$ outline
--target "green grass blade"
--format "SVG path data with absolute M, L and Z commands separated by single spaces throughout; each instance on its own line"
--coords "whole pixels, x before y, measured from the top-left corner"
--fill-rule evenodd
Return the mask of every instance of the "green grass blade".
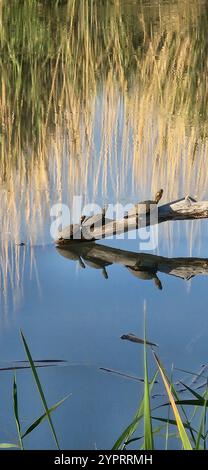
M 143 435 L 141 436 L 140 436 L 133 438 L 126 442 L 125 441 L 125 446 L 127 446 L 132 443 L 136 441 L 138 441 L 142 439 L 144 439 L 144 435 Z M 153 430 L 153 431 L 154 436 L 155 434 L 159 434 L 162 429 L 164 429 L 164 426 L 159 426 Z
M 151 414 L 150 403 L 150 394 L 149 385 L 148 374 L 147 355 L 146 334 L 146 316 L 145 314 L 144 323 L 144 381 L 145 379 L 144 388 L 144 449 L 147 450 L 153 450 L 154 448 L 154 444 L 152 428 Z
M 47 417 L 51 430 L 53 436 L 57 447 L 60 450 L 59 442 L 58 441 L 54 426 L 52 421 L 47 403 L 45 397 L 35 366 L 31 355 L 26 341 L 22 331 L 20 331 L 21 336 L 24 346 L 26 353 L 33 375 L 37 388 L 39 392 L 42 403 L 46 413 Z
M 36 420 L 31 424 L 22 436 L 22 440 L 25 437 L 30 433 L 39 425 L 46 419 L 47 419 L 47 415 L 48 414 L 44 413 Z M 68 395 L 55 404 L 48 410 L 49 412 L 50 413 L 54 411 L 63 403 L 68 399 L 70 395 Z
M 202 396 L 199 394 L 193 389 L 187 385 L 180 381 L 181 384 L 194 396 L 198 399 L 200 400 L 202 399 L 203 401 L 203 396 Z
M 123 432 L 119 437 L 115 443 L 112 449 L 113 450 L 118 450 L 123 448 L 124 441 L 125 442 L 127 442 L 137 429 L 138 425 L 144 414 L 144 396 L 143 398 L 139 404 L 138 408 L 131 423 L 127 426 Z M 149 392 L 150 394 L 152 390 L 156 380 L 158 374 L 157 370 L 150 383 L 149 388 Z
M 175 399 L 175 403 L 178 404 L 180 404 L 182 412 L 186 421 L 186 424 L 189 426 L 192 420 L 193 419 L 189 419 L 185 409 L 181 403 L 180 402 L 179 394 L 178 393 L 175 388 L 173 383 L 171 383 L 171 391 Z M 194 445 L 196 444 L 196 442 L 194 434 L 192 430 L 192 427 L 190 427 L 190 431 L 191 435 Z M 166 406 L 170 406 L 170 401 L 169 403 L 161 405 L 159 406 L 161 407 Z
M 21 434 L 21 428 L 19 418 L 18 402 L 17 387 L 15 375 L 14 374 L 13 385 L 13 405 L 14 413 L 16 424 L 18 435 L 21 451 L 22 450 L 24 449 Z
M 165 445 L 165 450 L 168 450 L 168 444 L 170 435 L 169 430 L 169 426 L 170 414 L 171 404 L 168 408 L 168 418 L 166 424 L 166 428 Z M 171 370 L 171 374 L 170 378 L 171 384 L 171 389 L 172 391 L 173 377 L 173 366 L 172 364 Z
M 187 406 L 191 405 L 196 407 L 201 406 L 201 407 L 205 405 L 205 399 L 203 398 L 199 400 L 198 399 L 194 400 L 195 399 L 181 399 L 175 400 L 175 404 L 178 405 L 187 405 Z M 169 406 L 169 402 L 167 402 L 162 404 L 157 406 L 158 407 L 153 408 L 153 411 L 157 410 L 164 407 Z M 208 405 L 208 403 L 206 403 L 206 408 Z
M 207 408 L 208 404 L 204 399 L 204 398 L 200 399 L 201 400 L 195 399 L 197 400 L 191 399 L 178 400 L 174 403 L 181 405 L 185 405 L 200 406 L 205 406 L 205 402 L 206 402 L 206 406 Z
M 155 353 L 154 352 L 154 356 L 159 370 L 164 384 L 168 395 L 177 424 L 178 429 L 181 440 L 184 450 L 192 450 L 192 447 L 182 421 L 173 395 L 171 390 L 170 385 L 163 368 L 161 363 L 160 363 L 159 359 Z
M 112 449 L 113 450 L 118 450 L 123 448 L 123 444 L 128 441 L 129 437 L 135 432 L 138 426 L 140 420 L 142 419 L 143 415 L 143 410 L 144 408 L 143 399 L 138 409 L 137 416 L 132 421 L 125 429 L 121 435 L 119 437 L 115 443 Z
M 10 443 L 0 443 L 0 449 L 4 449 L 15 448 L 20 448 L 20 446 L 16 444 Z
M 206 434 L 206 430 L 207 418 L 206 407 L 207 409 L 207 403 L 205 404 L 204 415 L 203 432 L 205 434 Z M 204 450 L 207 450 L 207 437 L 203 437 L 204 443 Z M 208 399 L 208 384 L 206 389 L 205 396 L 206 402 Z
M 170 424 L 171 425 L 177 426 L 177 424 L 176 420 L 171 419 L 167 418 L 158 417 L 152 416 L 152 419 L 158 421 Z M 183 422 L 184 428 L 190 430 L 192 430 L 192 432 L 197 432 L 190 424 L 186 423 Z
M 194 403 L 195 407 L 195 411 L 192 417 L 192 418 L 189 419 L 188 417 L 185 409 L 179 398 L 178 392 L 175 389 L 173 383 L 171 385 L 171 391 L 175 399 L 175 403 L 178 404 L 180 404 L 182 412 L 186 421 L 186 424 L 189 426 L 192 420 L 197 409 L 197 406 L 195 402 Z M 166 403 L 165 403 L 158 406 L 153 409 L 154 411 L 161 408 L 168 406 L 168 407 L 170 406 L 170 402 Z M 194 434 L 192 430 L 192 427 L 189 427 L 191 435 L 194 445 L 196 444 L 196 440 Z
M 205 400 L 203 411 L 202 410 L 200 425 L 197 437 L 196 444 L 196 450 L 199 450 L 200 448 L 201 439 L 205 440 L 204 441 L 205 446 L 206 444 L 206 440 L 203 436 L 205 431 L 206 415 L 207 408 L 208 392 L 206 389 L 204 396 L 204 402 Z

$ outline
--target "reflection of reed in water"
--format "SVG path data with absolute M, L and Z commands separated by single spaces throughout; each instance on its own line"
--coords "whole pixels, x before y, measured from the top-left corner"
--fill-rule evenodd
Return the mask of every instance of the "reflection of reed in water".
M 206 104 L 208 98 L 206 50 L 204 46 L 207 29 L 207 7 L 198 1 L 172 5 L 161 5 L 159 11 L 156 2 L 146 8 L 145 3 L 125 2 L 62 2 L 58 8 L 31 0 L 31 2 L 0 2 L 1 79 L 0 98 L 1 127 L 0 132 L 0 186 L 4 191 L 0 193 L 1 245 L 1 268 L 3 277 L 14 269 L 10 259 L 19 260 L 18 251 L 13 247 L 14 254 L 9 256 L 9 241 L 31 240 L 40 242 L 42 233 L 51 203 L 63 200 L 70 205 L 73 194 L 84 194 L 86 201 L 97 201 L 109 198 L 127 200 L 148 197 L 159 187 L 163 186 L 169 199 L 188 193 L 204 198 L 207 185 L 206 159 L 207 149 L 207 127 Z M 19 272 L 16 263 L 15 276 Z
M 7 243 L 1 245 L 0 256 L 0 313 L 2 306 L 4 315 L 4 317 L 12 306 L 17 306 L 20 302 L 24 293 L 23 291 L 25 271 L 26 267 L 31 279 L 33 278 L 39 290 L 40 290 L 39 276 L 36 262 L 35 253 L 33 247 L 27 252 L 27 246 L 13 245 Z M 11 291 L 12 295 L 8 300 L 8 293 Z

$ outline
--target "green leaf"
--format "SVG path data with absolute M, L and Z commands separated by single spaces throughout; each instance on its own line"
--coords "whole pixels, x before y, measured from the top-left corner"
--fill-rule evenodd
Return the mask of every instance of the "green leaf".
M 16 444 L 10 443 L 0 443 L 0 449 L 16 448 L 20 448 L 20 446 Z
M 180 416 L 180 414 L 176 405 L 173 394 L 172 394 L 170 385 L 163 368 L 161 363 L 160 363 L 159 359 L 155 353 L 153 352 L 156 362 L 162 378 L 164 384 L 168 395 L 177 424 L 178 429 L 179 433 L 183 446 L 184 450 L 192 450 L 192 447 L 187 434 Z
M 144 414 L 144 396 L 143 398 L 139 404 L 138 408 L 132 421 L 125 429 L 123 432 L 119 437 L 115 443 L 112 449 L 113 450 L 118 450 L 122 448 L 123 448 L 124 441 L 125 442 L 127 442 L 137 429 L 138 425 Z M 157 370 L 150 383 L 149 390 L 150 394 L 152 390 L 156 380 L 158 374 Z
M 40 395 L 41 400 L 46 413 L 47 417 L 51 430 L 53 436 L 58 450 L 60 450 L 59 442 L 58 441 L 54 426 L 52 421 L 47 403 L 45 397 L 39 378 L 38 374 L 35 367 L 32 357 L 30 352 L 25 338 L 21 330 L 20 331 L 20 332 L 23 343 L 26 353 L 33 375 L 38 391 Z
M 185 399 L 183 400 L 178 400 L 174 403 L 181 405 L 186 405 L 201 406 L 205 406 L 205 401 L 206 403 L 206 408 L 208 405 L 207 401 L 206 401 L 203 399 L 198 400 L 198 399 L 195 400 L 191 399 Z
M 165 444 L 165 450 L 168 450 L 168 445 L 170 436 L 169 427 L 170 415 L 170 411 L 171 405 L 169 405 L 168 410 L 168 418 L 166 423 L 166 427 Z M 171 388 L 172 390 L 173 384 L 173 366 L 172 364 L 171 370 L 171 374 L 170 378 Z
M 142 439 L 144 439 L 144 435 L 141 436 L 133 438 L 126 442 L 125 441 L 125 446 L 126 446 L 136 441 L 138 441 Z M 157 428 L 153 430 L 153 434 L 157 434 L 160 433 L 161 430 L 164 429 L 164 426 L 158 426 Z
M 177 424 L 176 420 L 173 420 L 168 418 L 164 418 L 152 416 L 152 419 L 162 422 L 177 426 Z M 183 423 L 184 427 L 185 428 L 191 430 L 193 431 L 191 432 L 197 432 L 191 425 L 187 423 Z
M 202 396 L 195 391 L 195 390 L 191 388 L 187 385 L 180 381 L 181 384 L 194 396 L 198 399 L 200 400 L 201 398 L 203 401 L 203 396 Z
M 24 449 L 22 440 L 21 435 L 21 428 L 19 419 L 18 402 L 17 387 L 15 375 L 14 374 L 13 385 L 13 405 L 14 413 L 16 424 L 19 440 L 21 450 L 23 450 Z
M 146 333 L 146 316 L 145 314 L 144 321 L 144 381 L 145 379 L 144 388 L 144 449 L 147 450 L 152 450 L 154 449 L 154 445 L 152 429 L 151 413 L 150 404 L 150 397 L 149 382 L 148 375 L 147 354 Z
M 206 416 L 206 412 L 208 396 L 208 391 L 206 390 L 204 395 L 204 399 L 205 403 L 204 404 L 204 408 L 202 411 L 200 425 L 197 437 L 196 444 L 196 450 L 199 450 L 200 448 L 201 439 L 203 439 L 205 445 L 206 441 L 203 436 L 203 435 L 205 431 Z
M 22 436 L 22 439 L 26 436 L 31 432 L 40 424 L 47 418 L 47 414 L 45 412 L 44 414 L 40 416 L 37 420 L 32 423 Z M 50 413 L 54 411 L 65 401 L 69 398 L 70 395 L 68 395 L 55 404 L 48 410 L 49 412 Z

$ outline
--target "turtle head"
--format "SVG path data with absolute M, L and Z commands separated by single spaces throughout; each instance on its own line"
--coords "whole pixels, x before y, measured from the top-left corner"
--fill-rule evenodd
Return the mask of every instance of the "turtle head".
M 163 193 L 163 189 L 161 189 L 156 193 L 155 197 L 155 201 L 157 205 L 158 203 L 162 197 Z

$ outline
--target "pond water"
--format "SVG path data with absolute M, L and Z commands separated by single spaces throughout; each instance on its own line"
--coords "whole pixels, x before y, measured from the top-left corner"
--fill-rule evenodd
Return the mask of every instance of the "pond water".
M 120 339 L 122 335 L 131 332 L 142 338 L 144 325 L 144 305 L 146 305 L 148 339 L 159 345 L 158 354 L 169 373 L 171 366 L 197 372 L 207 361 L 207 267 L 204 259 L 208 259 L 207 243 L 208 221 L 167 222 L 159 226 L 158 247 L 146 253 L 171 258 L 183 257 L 186 268 L 190 257 L 200 258 L 196 276 L 176 270 L 159 267 L 157 273 L 141 276 L 120 259 L 116 249 L 123 250 L 122 257 L 128 256 L 129 252 L 139 253 L 139 239 L 118 239 L 99 241 L 98 245 L 79 255 L 56 248 L 50 234 L 51 219 L 50 212 L 52 205 L 61 202 L 72 208 L 73 196 L 82 196 L 83 203 L 130 203 L 154 196 L 157 189 L 164 188 L 163 202 L 168 202 L 188 194 L 200 200 L 208 197 L 208 174 L 207 170 L 208 128 L 207 121 L 208 78 L 207 47 L 208 7 L 205 1 L 151 1 L 97 2 L 67 1 L 55 5 L 51 2 L 3 2 L 0 7 L 1 28 L 0 167 L 0 219 L 1 229 L 0 252 L 0 367 L 10 367 L 15 361 L 26 360 L 20 336 L 20 328 L 26 337 L 34 360 L 63 360 L 68 362 L 38 370 L 50 406 L 68 393 L 72 395 L 52 416 L 62 449 L 109 449 L 133 417 L 143 393 L 143 383 L 124 375 L 143 377 L 143 346 Z M 16 371 L 21 422 L 24 430 L 43 411 L 30 369 Z M 1 371 L 1 385 L 0 442 L 18 442 L 12 406 L 13 371 Z M 55 448 L 48 424 L 46 421 L 25 439 L 25 449 Z M 153 374 L 155 367 L 150 351 L 149 358 L 149 374 Z M 175 370 L 174 375 L 188 381 L 189 376 Z M 156 394 L 165 392 L 159 383 L 154 390 Z M 169 441 L 170 449 L 179 445 L 175 439 Z M 164 440 L 158 436 L 157 447 L 164 447 Z M 153 406 L 159 404 L 158 398 L 153 398 Z M 101 256 L 99 246 L 104 246 Z

